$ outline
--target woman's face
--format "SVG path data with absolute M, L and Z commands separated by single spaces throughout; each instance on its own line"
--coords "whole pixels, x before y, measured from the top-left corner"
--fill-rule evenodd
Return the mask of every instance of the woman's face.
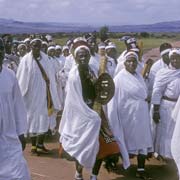
M 170 62 L 173 67 L 177 69 L 180 69 L 180 55 L 175 53 L 170 57 Z
M 127 71 L 133 74 L 136 72 L 137 65 L 138 63 L 136 58 L 132 56 L 130 56 L 124 63 L 125 67 Z

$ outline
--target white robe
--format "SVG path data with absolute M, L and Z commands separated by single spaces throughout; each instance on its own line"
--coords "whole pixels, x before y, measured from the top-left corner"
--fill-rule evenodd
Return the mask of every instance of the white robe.
M 32 134 L 34 133 L 39 134 L 47 132 L 48 129 L 50 125 L 48 114 L 47 105 L 46 83 L 42 76 L 42 74 L 37 64 L 32 55 L 32 51 L 31 53 L 26 54 L 21 61 L 19 67 L 18 66 L 17 76 L 21 91 L 26 107 L 27 111 L 28 123 L 28 133 Z M 50 89 L 53 102 L 54 110 L 58 112 L 60 108 L 60 104 L 58 96 L 55 78 L 54 73 L 54 71 L 50 63 L 47 55 L 42 52 L 41 53 L 41 58 L 40 62 L 46 72 L 47 75 L 50 80 Z
M 110 125 L 116 140 L 119 145 L 120 150 L 123 158 L 125 168 L 129 167 L 129 160 L 128 153 L 133 154 L 145 154 L 145 155 L 153 150 L 151 130 L 150 127 L 150 119 L 148 107 L 148 103 L 144 100 L 147 98 L 147 91 L 146 86 L 142 77 L 140 74 L 133 75 L 124 69 L 114 78 L 115 84 L 115 94 L 111 101 L 108 104 L 108 116 L 110 123 Z
M 22 147 L 18 137 L 20 135 L 26 133 L 27 125 L 27 121 L 26 112 L 25 108 L 16 77 L 15 77 L 14 73 L 4 67 L 0 73 L 0 82 L 1 86 L 0 91 L 0 180 L 30 180 L 30 176 L 27 165 L 26 161 L 23 156 Z
M 162 95 L 173 99 L 178 99 L 178 98 L 180 94 L 180 70 L 165 69 L 161 69 L 156 75 L 153 89 L 152 98 L 152 104 L 160 104 L 160 121 L 155 127 L 154 133 L 155 135 L 154 140 L 155 148 L 155 152 L 156 152 L 162 156 L 168 158 L 172 158 L 171 147 L 171 142 L 174 129 L 175 125 L 175 123 L 171 117 L 172 112 L 176 104 L 176 102 L 174 102 L 162 99 Z
M 60 141 L 64 150 L 77 160 L 80 164 L 89 169 L 93 167 L 96 159 L 97 154 L 99 150 L 99 134 L 101 123 L 101 119 L 97 113 L 88 107 L 85 103 L 83 99 L 81 82 L 77 66 L 76 66 L 70 71 L 67 86 L 67 94 L 66 98 L 65 105 L 59 129 L 60 137 Z
M 179 175 L 179 180 L 180 178 L 180 142 L 179 144 L 180 136 L 180 97 L 179 95 L 178 102 L 176 104 L 175 108 L 174 108 L 172 116 L 175 121 L 176 124 L 175 127 L 173 134 L 172 140 L 171 143 L 171 147 L 172 155 L 174 159 L 177 166 Z
M 150 70 L 150 71 L 147 82 L 148 86 L 149 96 L 153 95 L 152 94 L 153 87 L 156 73 L 161 69 L 164 68 L 168 68 L 168 65 L 164 63 L 165 62 L 161 59 L 163 58 L 160 59 L 153 64 Z
M 100 58 L 101 58 L 99 54 L 96 53 L 93 57 L 92 55 L 89 62 L 89 65 L 96 74 L 97 78 L 98 77 L 98 73 L 100 64 Z M 114 72 L 116 67 L 116 63 L 115 63 L 114 59 L 108 56 L 107 55 L 107 59 L 106 72 L 113 78 L 114 76 Z

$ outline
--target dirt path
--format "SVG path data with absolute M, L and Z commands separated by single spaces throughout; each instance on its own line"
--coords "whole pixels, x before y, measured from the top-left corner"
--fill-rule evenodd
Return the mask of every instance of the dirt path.
M 51 148 L 51 154 L 49 155 L 39 156 L 35 155 L 31 155 L 30 150 L 31 146 L 28 143 L 24 153 L 32 176 L 32 180 L 74 180 L 74 176 L 75 170 L 74 162 L 59 158 L 58 151 L 58 142 L 57 140 L 51 143 L 47 143 L 46 145 L 50 150 Z M 98 180 L 137 180 L 139 179 L 135 178 L 136 166 L 136 159 L 131 159 L 132 165 L 128 171 L 123 170 L 121 161 L 120 159 L 119 164 L 118 171 L 112 173 L 108 173 L 104 168 L 102 165 L 100 172 L 100 173 L 98 177 Z M 147 170 L 150 175 L 155 179 L 153 180 L 177 180 L 174 178 L 176 175 L 175 170 L 171 170 L 167 168 L 164 163 L 156 160 L 157 159 L 152 158 L 151 160 L 147 162 Z M 90 175 L 90 171 L 84 170 L 84 180 L 89 180 Z
M 152 49 L 145 53 L 144 56 L 145 60 L 150 58 L 154 60 L 156 60 L 160 58 L 159 48 L 156 48 Z M 175 42 L 171 43 L 173 47 L 179 47 L 180 49 L 180 41 Z

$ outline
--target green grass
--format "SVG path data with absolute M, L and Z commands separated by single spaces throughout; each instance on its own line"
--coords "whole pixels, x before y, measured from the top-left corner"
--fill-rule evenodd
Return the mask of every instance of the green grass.
M 143 43 L 143 48 L 144 52 L 145 52 L 153 48 L 159 48 L 161 44 L 166 42 L 171 43 L 175 41 L 176 41 L 180 40 L 180 37 L 172 38 L 158 38 L 152 37 L 154 38 L 143 38 L 141 39 Z M 124 42 L 120 41 L 117 39 L 109 39 L 116 44 L 117 50 L 119 54 L 126 49 Z M 55 41 L 57 44 L 64 45 L 68 39 L 69 38 L 62 38 L 60 39 L 55 39 Z

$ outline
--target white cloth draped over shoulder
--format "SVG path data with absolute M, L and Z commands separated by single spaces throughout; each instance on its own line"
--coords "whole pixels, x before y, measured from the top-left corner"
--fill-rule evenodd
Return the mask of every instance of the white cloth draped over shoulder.
M 169 101 L 165 99 L 163 99 L 163 96 L 167 97 L 171 99 L 178 99 L 178 98 L 180 94 L 180 70 L 166 68 L 159 70 L 156 75 L 153 89 L 152 98 L 152 104 L 159 104 L 160 106 L 160 121 L 156 126 L 153 122 L 154 140 L 155 151 L 162 156 L 166 158 L 172 158 L 171 147 L 171 143 L 175 125 L 175 123 L 172 118 L 171 115 L 176 103 L 175 101 Z
M 180 178 L 180 142 L 179 144 L 180 136 L 180 97 L 179 95 L 178 101 L 174 109 L 172 116 L 176 123 L 172 139 L 171 143 L 171 147 L 172 155 L 174 159 L 177 166 L 179 175 L 179 180 Z
M 60 141 L 64 150 L 78 161 L 84 167 L 89 169 L 93 167 L 96 159 L 97 154 L 99 150 L 99 134 L 101 123 L 101 119 L 98 114 L 87 106 L 83 100 L 82 91 L 81 81 L 79 76 L 78 67 L 76 66 L 70 71 L 67 86 L 67 94 L 66 98 L 65 105 L 59 129 L 60 137 Z
M 152 96 L 151 103 L 154 104 L 160 104 L 162 97 L 164 94 L 166 88 L 169 83 L 178 78 L 180 78 L 180 70 L 167 68 L 162 68 L 164 69 L 159 70 L 156 75 L 155 77 L 155 81 L 154 83 Z M 174 97 L 169 97 L 172 98 Z
M 22 180 L 30 180 L 30 175 L 27 166 L 27 164 L 23 156 L 22 147 L 18 137 L 20 135 L 26 133 L 27 127 L 27 119 L 26 112 L 25 108 L 16 77 L 15 77 L 14 73 L 4 67 L 0 73 L 0 82 L 1 86 L 0 91 L 0 180 L 13 180 L 17 179 Z
M 26 106 L 28 119 L 28 133 L 43 133 L 47 131 L 49 127 L 49 120 L 47 106 L 47 102 L 46 85 L 45 81 L 42 76 L 42 74 L 35 60 L 32 55 L 32 52 L 30 52 L 24 56 L 19 65 L 17 73 L 17 77 L 23 98 Z M 50 89 L 53 102 L 53 104 L 55 111 L 59 111 L 60 107 L 60 104 L 58 96 L 55 77 L 55 73 L 53 68 L 49 61 L 48 56 L 42 52 L 41 53 L 41 57 L 40 62 L 46 72 L 47 75 L 50 81 Z
M 157 72 L 163 68 L 168 68 L 168 65 L 164 63 L 163 59 L 162 58 L 158 60 L 152 65 L 152 66 L 150 70 L 150 71 L 147 82 L 148 86 L 149 96 L 151 97 L 153 89 L 154 82 L 155 78 Z
M 124 63 L 126 59 L 125 60 L 125 55 L 127 51 L 125 51 L 120 55 L 119 60 L 114 72 L 114 77 L 122 70 L 126 67 L 125 66 Z M 138 61 L 138 65 L 136 71 L 136 72 L 141 73 L 142 69 L 143 71 L 144 65 L 144 60 L 143 57 L 141 61 Z
M 150 126 L 150 119 L 148 107 L 148 103 L 144 100 L 147 98 L 147 89 L 143 79 L 141 75 L 137 74 L 133 75 L 124 69 L 118 73 L 114 79 L 115 85 L 115 94 L 111 101 L 108 104 L 108 116 L 110 124 L 112 130 L 116 140 L 119 145 L 122 155 L 125 168 L 129 167 L 129 158 L 128 154 L 147 154 L 148 152 L 152 152 L 153 148 L 152 141 L 152 136 Z

